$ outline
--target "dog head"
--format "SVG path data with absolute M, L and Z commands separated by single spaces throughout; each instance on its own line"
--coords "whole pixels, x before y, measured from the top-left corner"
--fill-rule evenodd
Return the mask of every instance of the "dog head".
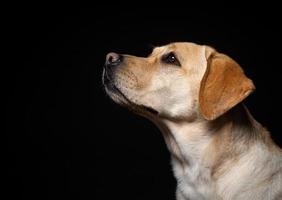
M 106 62 L 103 72 L 103 84 L 108 95 L 117 103 L 127 107 L 142 115 L 149 117 L 155 116 L 162 117 L 174 120 L 202 118 L 208 120 L 213 120 L 229 110 L 248 96 L 255 88 L 251 80 L 247 78 L 239 65 L 228 56 L 219 53 L 211 47 L 192 43 L 174 43 L 164 46 L 155 48 L 151 54 L 147 57 L 138 57 L 130 55 L 121 55 L 114 53 L 109 53 L 106 58 Z

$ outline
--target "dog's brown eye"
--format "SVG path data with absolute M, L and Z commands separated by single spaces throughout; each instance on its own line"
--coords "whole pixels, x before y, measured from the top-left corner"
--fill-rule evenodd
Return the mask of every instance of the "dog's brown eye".
M 173 52 L 171 52 L 167 54 L 162 57 L 162 61 L 168 64 L 173 64 L 179 66 L 181 66 L 180 63 L 177 58 Z

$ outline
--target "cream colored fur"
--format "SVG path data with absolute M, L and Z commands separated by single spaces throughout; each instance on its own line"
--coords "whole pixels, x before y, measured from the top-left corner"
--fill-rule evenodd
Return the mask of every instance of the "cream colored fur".
M 162 132 L 168 148 L 171 153 L 172 166 L 177 181 L 176 200 L 252 200 L 275 200 L 282 199 L 282 151 L 271 140 L 268 132 L 257 122 L 253 118 L 241 101 L 254 89 L 253 83 L 242 74 L 237 75 L 246 80 L 246 92 L 237 100 L 236 105 L 227 104 L 225 108 L 221 109 L 220 105 L 215 105 L 224 113 L 212 113 L 212 119 L 201 112 L 199 98 L 206 98 L 200 96 L 200 90 L 206 86 L 201 85 L 203 77 L 207 75 L 208 60 L 212 55 L 217 54 L 216 50 L 208 46 L 191 43 L 173 43 L 168 45 L 155 48 L 152 53 L 146 58 L 125 55 L 122 63 L 115 68 L 110 84 L 105 84 L 106 92 L 115 102 L 131 109 L 139 114 L 144 116 L 156 124 Z M 162 57 L 172 51 L 179 61 L 181 66 L 165 63 Z M 156 113 L 148 111 L 146 108 L 154 109 Z M 207 112 L 214 108 L 210 107 Z

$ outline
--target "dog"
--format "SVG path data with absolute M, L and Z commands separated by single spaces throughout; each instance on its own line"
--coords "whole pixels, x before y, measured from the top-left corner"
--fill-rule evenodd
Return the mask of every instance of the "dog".
M 106 92 L 113 101 L 152 121 L 161 131 L 171 155 L 171 159 L 174 175 L 177 181 L 176 200 L 275 200 L 282 199 L 282 151 L 271 139 L 269 132 L 253 118 L 243 102 L 255 89 L 254 83 L 245 74 L 240 65 L 227 55 L 218 52 L 210 46 L 184 42 L 178 42 L 155 48 L 148 57 L 138 57 L 130 55 L 122 55 L 114 53 L 107 54 L 102 77 Z

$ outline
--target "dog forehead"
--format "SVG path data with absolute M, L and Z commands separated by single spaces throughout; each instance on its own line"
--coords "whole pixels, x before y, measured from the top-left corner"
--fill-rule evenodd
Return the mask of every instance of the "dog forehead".
M 199 53 L 203 47 L 202 45 L 194 44 L 196 43 L 182 42 L 176 42 L 174 43 L 170 43 L 170 44 L 158 47 L 155 47 L 152 52 L 151 56 L 163 55 L 164 54 L 172 51 L 177 53 L 186 55 L 187 56 L 191 55 L 192 56 Z

